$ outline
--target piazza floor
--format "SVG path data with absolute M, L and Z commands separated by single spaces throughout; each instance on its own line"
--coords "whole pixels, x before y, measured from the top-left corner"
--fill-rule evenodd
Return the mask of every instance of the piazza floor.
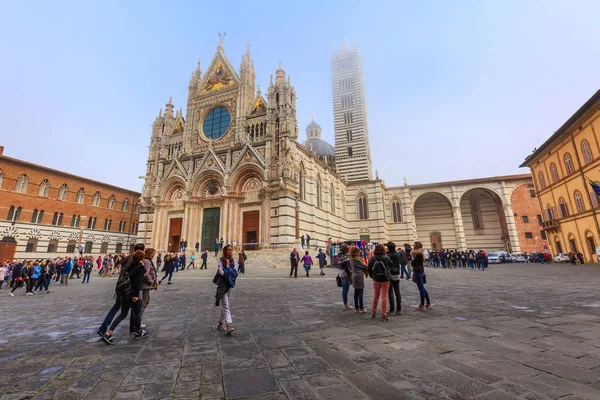
M 287 269 L 254 269 L 239 278 L 232 302 L 235 331 L 230 337 L 214 329 L 220 309 L 214 306 L 213 269 L 175 272 L 173 285 L 162 285 L 153 296 L 144 318 L 153 336 L 137 341 L 128 336 L 127 320 L 116 331 L 117 343 L 111 347 L 101 342 L 95 332 L 112 303 L 115 279 L 93 276 L 90 285 L 71 280 L 68 288 L 52 284 L 52 293 L 25 297 L 23 289 L 10 298 L 5 287 L 0 293 L 0 399 L 158 399 L 162 398 L 203 399 L 445 399 L 503 400 L 508 399 L 600 399 L 600 298 L 600 266 L 540 265 L 513 265 L 491 266 L 486 272 L 463 270 L 427 270 L 428 287 L 435 310 L 428 312 L 415 311 L 419 294 L 413 282 L 401 281 L 404 315 L 386 323 L 370 319 L 370 315 L 342 310 L 340 291 L 335 284 L 335 271 L 328 269 L 325 277 L 289 279 Z M 372 288 L 368 280 L 365 301 L 371 300 Z

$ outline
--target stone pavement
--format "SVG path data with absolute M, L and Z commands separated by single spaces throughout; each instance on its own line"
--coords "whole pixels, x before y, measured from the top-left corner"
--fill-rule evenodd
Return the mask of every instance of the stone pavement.
M 462 270 L 428 270 L 428 286 L 435 309 L 429 312 L 415 311 L 419 293 L 411 281 L 402 281 L 404 315 L 386 323 L 341 308 L 340 290 L 335 286 L 335 271 L 329 269 L 325 277 L 289 279 L 285 269 L 251 269 L 239 279 L 232 301 L 235 331 L 230 337 L 215 330 L 219 309 L 214 306 L 213 269 L 176 272 L 173 285 L 162 285 L 154 295 L 144 317 L 152 337 L 137 341 L 128 336 L 125 322 L 116 330 L 117 344 L 108 347 L 94 334 L 111 304 L 115 279 L 93 277 L 89 285 L 72 280 L 68 287 L 51 286 L 52 293 L 25 297 L 23 290 L 12 299 L 5 288 L 0 294 L 0 399 L 170 399 L 365 399 L 467 399 L 490 400 L 521 399 L 600 399 L 600 300 L 597 295 L 600 284 L 599 266 L 537 265 L 495 265 L 485 272 Z M 373 290 L 368 280 L 365 298 L 369 301 Z

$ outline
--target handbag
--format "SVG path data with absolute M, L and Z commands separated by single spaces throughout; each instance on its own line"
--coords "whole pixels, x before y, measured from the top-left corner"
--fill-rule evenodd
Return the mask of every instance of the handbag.
M 337 287 L 343 287 L 342 279 L 339 275 L 336 277 Z
M 426 284 L 427 283 L 426 278 L 426 274 L 423 274 L 423 284 Z

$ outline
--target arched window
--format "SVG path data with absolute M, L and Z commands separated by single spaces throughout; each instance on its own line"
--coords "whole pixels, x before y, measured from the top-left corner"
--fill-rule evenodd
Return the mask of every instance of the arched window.
M 400 203 L 396 198 L 392 203 L 392 210 L 393 222 L 398 223 L 398 222 L 402 222 L 402 218 L 401 207 Z
M 126 222 L 127 221 L 123 220 L 119 223 L 119 232 L 125 232 Z
M 581 143 L 581 149 L 585 165 L 586 164 L 588 164 L 593 161 L 593 155 L 589 144 L 587 140 L 583 140 Z
M 84 252 L 89 254 L 90 253 L 92 252 L 93 246 L 93 242 L 91 241 L 87 241 L 85 244 Z
M 573 173 L 575 169 L 570 155 L 571 154 L 567 153 L 564 156 L 564 162 L 566 167 L 567 173 L 567 174 L 571 174 Z
M 128 206 L 129 202 L 128 199 L 125 199 L 122 204 L 122 211 L 126 211 L 128 210 Z
M 139 203 L 137 203 L 135 209 L 135 214 L 140 214 L 141 210 L 141 204 Z
M 305 170 L 303 164 L 300 164 L 299 179 L 299 196 L 300 200 L 305 200 L 306 196 L 306 175 Z
M 558 171 L 555 163 L 551 163 L 550 166 L 550 170 L 551 178 L 553 183 L 556 183 L 559 179 Z
M 548 219 L 548 220 L 552 220 L 556 219 L 556 214 L 554 208 L 553 209 L 549 203 L 548 203 L 546 207 L 546 215 Z
M 95 206 L 99 206 L 100 201 L 101 197 L 99 190 L 98 192 L 97 190 L 93 196 L 92 201 L 92 205 Z
M 28 179 L 27 175 L 23 174 L 16 180 L 15 190 L 16 192 L 21 193 L 26 193 L 28 184 Z
M 469 198 L 471 212 L 473 227 L 476 230 L 484 229 L 483 217 L 480 204 L 480 199 L 479 194 L 472 193 Z
M 118 254 L 122 253 L 123 245 L 122 243 L 117 243 L 116 246 L 116 250 L 114 251 Z
M 48 179 L 44 179 L 40 184 L 39 187 L 38 196 L 41 197 L 48 197 L 49 190 L 50 186 Z
M 79 225 L 80 220 L 80 216 L 74 214 L 72 217 L 71 223 L 71 227 L 78 227 Z
M 362 220 L 365 220 L 369 218 L 368 201 L 367 197 L 364 194 L 358 197 L 358 218 Z
M 77 191 L 76 200 L 77 203 L 83 204 L 84 202 L 85 191 L 83 187 Z
M 90 217 L 88 220 L 88 229 L 95 229 L 96 223 L 97 218 L 95 217 Z
M 114 207 L 115 198 L 114 194 L 109 197 L 107 206 L 109 209 L 113 209 Z
M 104 228 L 104 230 L 110 231 L 111 226 L 112 222 L 112 220 L 110 219 L 105 219 Z
M 16 222 L 19 221 L 20 215 L 22 209 L 19 205 L 19 207 L 11 206 L 9 209 L 8 213 L 7 220 L 10 221 Z
M 578 212 L 584 212 L 585 210 L 585 206 L 582 195 L 580 191 L 576 190 L 574 193 L 574 198 L 576 206 Z
M 316 198 L 317 206 L 318 208 L 322 208 L 322 183 L 320 175 L 318 173 L 317 178 Z
M 2 187 L 3 182 L 4 174 L 2 170 L 0 170 L 0 190 Z
M 559 200 L 559 206 L 560 216 L 564 218 L 569 216 L 568 207 L 563 197 L 560 197 Z
M 138 225 L 137 221 L 133 223 L 132 222 L 131 229 L 131 233 L 133 234 L 137 234 L 138 230 Z
M 44 211 L 42 210 L 38 211 L 37 207 L 36 209 L 34 209 L 32 217 L 32 223 L 42 223 L 44 214 Z
M 331 214 L 335 214 L 335 196 L 334 187 L 332 183 L 330 186 L 330 189 L 330 210 Z
M 347 147 L 348 155 L 348 157 L 352 157 L 353 156 L 353 152 L 352 147 Z
M 52 225 L 62 225 L 63 213 L 61 213 L 55 212 L 53 216 Z
M 58 200 L 64 201 L 67 199 L 68 189 L 68 185 L 65 183 L 63 183 L 59 189 L 58 196 Z
M 539 190 L 542 190 L 546 188 L 546 184 L 544 175 L 542 171 L 539 171 L 538 174 L 538 182 Z

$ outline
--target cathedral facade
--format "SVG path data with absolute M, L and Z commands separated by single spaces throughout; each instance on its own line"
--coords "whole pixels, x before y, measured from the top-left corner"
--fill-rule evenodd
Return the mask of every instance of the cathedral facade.
M 513 192 L 519 187 L 532 184 L 530 175 L 521 175 L 423 185 L 389 187 L 376 175 L 373 179 L 361 60 L 357 49 L 344 45 L 340 52 L 332 54 L 332 64 L 335 147 L 321 139 L 321 127 L 313 120 L 306 128 L 306 140 L 300 144 L 296 113 L 296 90 L 281 64 L 274 72 L 264 93 L 256 84 L 253 61 L 248 47 L 237 72 L 226 56 L 221 38 L 214 57 L 203 74 L 199 63 L 190 80 L 186 110 L 176 110 L 171 99 L 155 119 L 152 130 L 145 182 L 142 191 L 138 241 L 162 251 L 178 251 L 180 241 L 186 240 L 190 249 L 199 241 L 201 249 L 212 249 L 217 239 L 251 248 L 294 245 L 305 232 L 322 243 L 328 239 L 410 242 L 420 240 L 428 248 L 482 248 L 487 250 L 505 248 L 518 252 L 520 247 L 517 226 L 511 204 Z

